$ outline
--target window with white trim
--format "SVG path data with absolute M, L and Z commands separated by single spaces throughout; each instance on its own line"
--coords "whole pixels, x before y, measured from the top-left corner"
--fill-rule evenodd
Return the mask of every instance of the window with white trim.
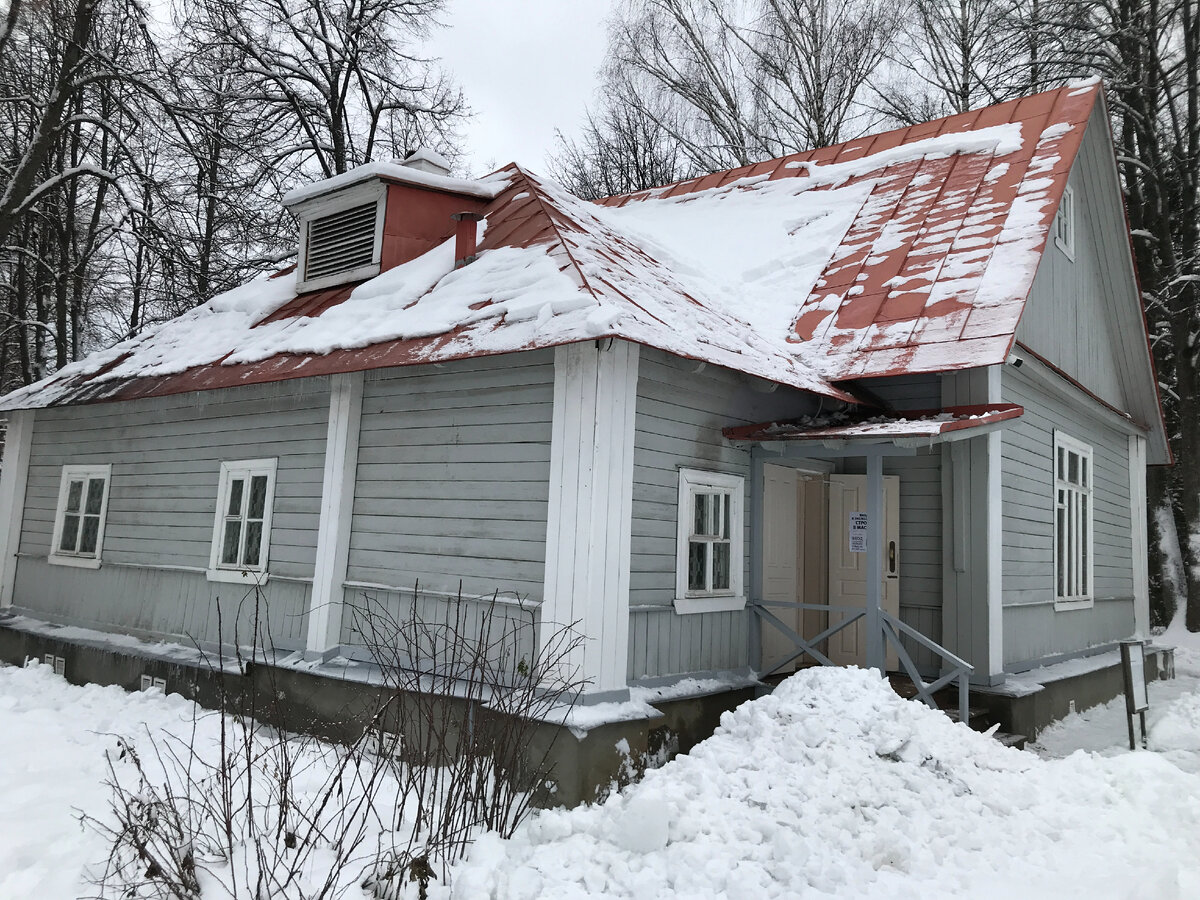
M 1053 227 L 1056 246 L 1070 259 L 1074 261 L 1075 245 L 1075 232 L 1076 214 L 1073 188 L 1068 185 L 1065 189 L 1055 218 Z
M 742 511 L 744 495 L 744 479 L 738 476 L 681 468 L 679 476 L 679 505 L 676 609 L 680 612 L 716 611 L 742 608 L 744 604 L 743 587 L 743 540 Z
M 49 562 L 57 564 L 96 568 L 100 565 L 112 465 L 69 465 L 62 468 L 59 494 Z
M 1055 471 L 1055 492 L 1054 513 L 1056 602 L 1067 605 L 1091 603 L 1093 596 L 1093 488 L 1092 447 L 1056 430 L 1054 437 Z
M 265 459 L 222 462 L 221 467 L 216 516 L 208 577 L 213 580 L 243 580 L 247 573 L 260 574 L 267 572 L 270 533 L 277 459 Z

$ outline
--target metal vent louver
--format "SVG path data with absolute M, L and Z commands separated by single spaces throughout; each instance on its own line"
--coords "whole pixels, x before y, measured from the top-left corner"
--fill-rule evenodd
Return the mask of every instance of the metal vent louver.
M 312 220 L 308 226 L 308 242 L 305 265 L 304 279 L 308 281 L 349 271 L 373 263 L 378 204 L 372 201 Z

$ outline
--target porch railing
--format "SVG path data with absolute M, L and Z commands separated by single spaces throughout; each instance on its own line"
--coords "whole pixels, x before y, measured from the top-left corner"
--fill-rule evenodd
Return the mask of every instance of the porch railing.
M 883 610 L 878 610 L 885 644 L 891 641 L 904 672 L 911 680 L 917 692 L 916 696 L 932 708 L 938 709 L 934 694 L 957 680 L 959 722 L 969 723 L 969 679 L 974 667 L 915 629 Z M 791 644 L 793 649 L 760 670 L 759 677 L 765 677 L 803 656 L 808 656 L 825 666 L 835 665 L 818 647 L 830 638 L 866 616 L 866 608 L 781 601 L 756 601 L 749 604 L 759 621 L 777 629 Z M 843 618 L 814 637 L 806 638 L 772 612 L 774 608 L 842 614 Z M 941 659 L 943 668 L 940 675 L 928 682 L 923 678 L 901 639 L 903 634 Z

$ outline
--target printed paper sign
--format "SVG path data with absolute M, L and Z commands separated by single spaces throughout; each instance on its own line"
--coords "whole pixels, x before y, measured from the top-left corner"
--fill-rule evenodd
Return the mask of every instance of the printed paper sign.
M 850 512 L 849 517 L 849 552 L 856 553 L 865 553 L 867 548 L 867 514 L 862 512 Z

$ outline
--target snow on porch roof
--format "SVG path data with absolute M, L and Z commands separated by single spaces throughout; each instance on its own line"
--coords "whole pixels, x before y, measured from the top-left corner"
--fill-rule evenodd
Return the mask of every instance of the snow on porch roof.
M 863 443 L 909 439 L 920 439 L 935 442 L 952 433 L 994 425 L 1023 415 L 1024 407 L 1009 403 L 948 407 L 942 410 L 906 411 L 863 418 L 844 413 L 779 422 L 774 422 L 730 427 L 723 430 L 724 437 L 735 442 L 800 441 L 837 441 L 846 440 Z
M 512 164 L 483 180 L 490 194 L 476 262 L 455 270 L 452 241 L 358 285 L 297 296 L 293 272 L 254 281 L 0 400 L 0 410 L 114 400 L 498 354 L 614 336 L 822 395 L 851 400 L 836 382 L 862 377 L 949 370 L 1000 363 L 1007 355 L 1069 172 L 1101 85 L 1090 82 L 907 128 L 633 195 L 590 204 Z

